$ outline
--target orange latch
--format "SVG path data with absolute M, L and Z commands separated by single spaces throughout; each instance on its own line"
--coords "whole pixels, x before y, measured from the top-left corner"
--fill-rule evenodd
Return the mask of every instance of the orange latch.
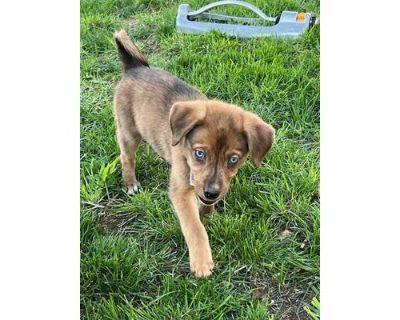
M 303 22 L 305 19 L 305 13 L 303 12 L 301 12 L 297 14 L 296 21 L 299 22 Z

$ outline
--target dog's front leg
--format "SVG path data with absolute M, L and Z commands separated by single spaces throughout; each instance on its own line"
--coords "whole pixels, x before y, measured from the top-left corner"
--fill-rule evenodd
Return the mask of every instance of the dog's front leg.
M 182 181 L 182 176 L 174 175 L 174 171 L 172 169 L 170 189 L 170 197 L 179 220 L 184 237 L 189 249 L 190 267 L 196 277 L 206 277 L 210 275 L 213 268 L 213 261 L 207 233 L 200 219 L 199 210 L 195 193 L 193 187 L 189 186 L 186 181 Z

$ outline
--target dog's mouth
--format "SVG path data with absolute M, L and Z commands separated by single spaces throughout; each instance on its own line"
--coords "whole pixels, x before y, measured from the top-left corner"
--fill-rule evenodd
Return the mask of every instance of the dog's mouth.
M 197 196 L 199 200 L 203 205 L 210 206 L 214 204 L 218 201 L 218 199 L 216 200 L 210 201 L 203 198 L 198 195 Z

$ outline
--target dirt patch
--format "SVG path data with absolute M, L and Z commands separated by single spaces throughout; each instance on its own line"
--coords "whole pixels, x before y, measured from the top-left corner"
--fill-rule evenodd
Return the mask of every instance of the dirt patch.
M 141 26 L 140 22 L 136 19 L 130 19 L 125 21 L 127 24 L 129 28 L 130 29 L 135 30 L 139 28 L 140 26 L 141 28 Z
M 142 22 L 137 19 L 130 19 L 125 21 L 128 26 L 128 30 L 132 30 L 134 36 L 133 39 L 135 43 L 139 46 L 141 51 L 147 56 L 152 56 L 157 54 L 161 51 L 158 38 L 156 36 L 157 24 L 146 24 Z
M 280 320 L 305 320 L 309 318 L 303 308 L 306 303 L 312 299 L 312 294 L 307 294 L 303 291 L 295 288 L 290 288 L 277 285 L 265 284 L 265 282 L 251 281 L 250 286 L 254 297 L 258 300 L 268 299 L 268 306 L 271 312 L 278 314 Z
M 131 220 L 132 216 L 129 214 L 111 214 L 103 212 L 99 214 L 99 218 L 100 224 L 102 228 L 105 233 L 115 233 L 123 230 L 123 228 L 126 224 L 127 222 Z
M 143 40 L 144 45 L 146 49 L 145 50 L 148 54 L 148 55 L 152 56 L 158 54 L 161 50 L 160 46 L 159 41 L 155 35 L 153 34 Z
M 287 229 L 284 230 L 280 233 L 278 238 L 280 239 L 278 240 L 282 240 L 280 241 L 287 239 L 285 238 L 289 238 L 293 233 L 293 232 Z

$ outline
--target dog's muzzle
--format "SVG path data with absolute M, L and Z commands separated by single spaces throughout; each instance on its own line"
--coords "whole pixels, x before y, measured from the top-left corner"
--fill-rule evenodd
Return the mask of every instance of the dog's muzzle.
M 210 201 L 203 198 L 198 195 L 197 196 L 197 197 L 200 203 L 206 206 L 211 206 L 217 202 L 219 200 L 214 200 Z M 194 187 L 195 186 L 195 182 L 193 178 L 192 172 L 190 172 L 189 180 L 189 184 Z

